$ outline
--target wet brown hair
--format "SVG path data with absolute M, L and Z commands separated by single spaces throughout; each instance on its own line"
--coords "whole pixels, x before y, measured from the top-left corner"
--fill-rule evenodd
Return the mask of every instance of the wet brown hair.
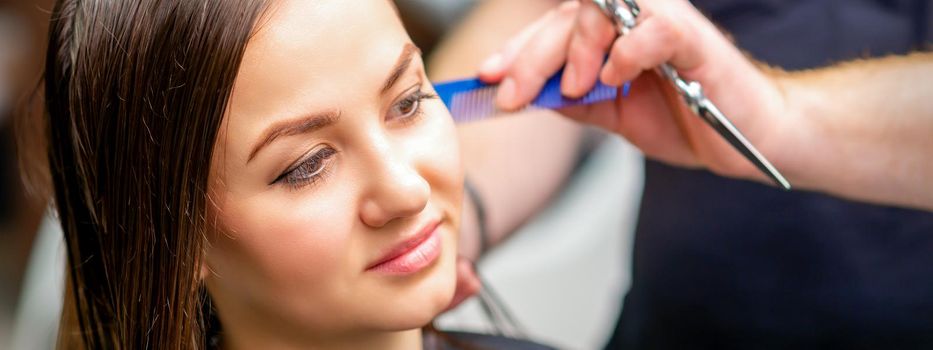
M 265 0 L 58 0 L 52 10 L 44 75 L 34 100 L 43 104 L 42 113 L 23 114 L 16 124 L 19 152 L 30 184 L 40 196 L 48 186 L 63 229 L 67 252 L 68 276 L 58 347 L 64 349 L 196 349 L 213 347 L 219 339 L 209 337 L 221 327 L 212 313 L 208 295 L 198 277 L 209 228 L 207 187 L 216 136 L 226 110 L 245 47 L 267 5 Z M 441 342 L 465 349 L 479 348 L 429 327 L 425 331 L 440 337 Z M 34 152 L 44 153 L 48 166 L 35 165 Z
M 32 121 L 45 135 L 55 206 L 65 234 L 69 278 L 59 348 L 118 349 L 188 349 L 205 347 L 208 318 L 205 311 L 206 294 L 198 277 L 206 241 L 208 196 L 206 190 L 215 141 L 248 39 L 265 7 L 263 0 L 141 0 L 135 1 L 57 0 L 52 13 L 44 78 L 45 118 Z

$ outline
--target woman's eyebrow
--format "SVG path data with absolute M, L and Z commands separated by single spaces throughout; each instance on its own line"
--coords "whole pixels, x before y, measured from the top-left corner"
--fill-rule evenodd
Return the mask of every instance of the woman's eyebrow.
M 298 135 L 314 131 L 336 123 L 340 117 L 340 113 L 336 111 L 329 111 L 300 118 L 278 122 L 266 130 L 258 143 L 253 148 L 248 158 L 247 165 L 262 148 L 271 143 L 278 137 Z
M 311 132 L 336 123 L 340 116 L 338 112 L 327 112 L 297 119 L 276 123 L 265 132 L 258 143 L 253 148 L 248 158 L 247 165 L 262 148 L 270 144 L 279 137 L 284 136 L 291 136 Z M 391 89 L 410 65 L 413 59 L 415 54 L 421 54 L 420 49 L 410 42 L 406 42 L 399 57 L 391 70 L 389 75 L 382 86 L 380 94 L 384 94 Z
M 415 54 L 421 54 L 421 51 L 413 44 L 409 42 L 406 42 L 400 55 L 380 91 L 380 94 L 384 94 L 389 91 L 396 82 L 397 82 L 404 72 L 408 69 Z

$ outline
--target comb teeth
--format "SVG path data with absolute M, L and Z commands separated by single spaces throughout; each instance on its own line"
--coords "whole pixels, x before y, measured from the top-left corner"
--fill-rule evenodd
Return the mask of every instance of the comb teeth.
M 435 84 L 435 89 L 442 100 L 448 107 L 456 123 L 462 123 L 480 120 L 493 115 L 500 111 L 495 107 L 495 97 L 499 86 L 486 84 L 476 79 L 466 79 Z M 619 89 L 599 83 L 588 93 L 580 98 L 574 99 L 563 96 L 560 90 L 561 70 L 546 82 L 539 95 L 527 106 L 520 110 L 539 109 L 555 109 L 577 105 L 589 104 L 614 99 L 618 96 Z M 627 95 L 629 87 L 628 82 L 622 89 L 623 96 Z
M 474 121 L 479 120 L 496 113 L 497 109 L 495 106 L 495 97 L 498 90 L 498 86 L 489 86 L 456 94 L 453 96 L 452 101 L 448 106 L 453 117 L 459 123 Z

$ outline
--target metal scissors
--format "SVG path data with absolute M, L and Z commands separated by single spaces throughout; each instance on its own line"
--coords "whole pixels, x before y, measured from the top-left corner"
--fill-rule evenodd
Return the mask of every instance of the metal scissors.
M 782 175 L 744 136 L 704 93 L 701 84 L 695 81 L 686 81 L 680 77 L 675 69 L 665 62 L 658 67 L 659 72 L 673 84 L 693 112 L 699 116 L 760 170 L 777 184 L 786 190 L 790 189 L 790 184 Z M 592 0 L 596 5 L 608 16 L 615 26 L 619 35 L 626 35 L 636 26 L 638 17 L 641 11 L 635 0 Z

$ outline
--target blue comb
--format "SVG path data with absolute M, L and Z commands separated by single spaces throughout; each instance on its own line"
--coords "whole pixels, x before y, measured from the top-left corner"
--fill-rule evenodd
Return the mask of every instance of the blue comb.
M 455 121 L 461 123 L 481 120 L 500 112 L 495 106 L 495 96 L 498 88 L 498 84 L 487 84 L 475 78 L 442 82 L 434 85 L 435 91 L 450 111 Z M 526 107 L 521 110 L 534 109 L 556 109 L 578 105 L 588 104 L 615 99 L 619 92 L 619 88 L 597 82 L 593 89 L 583 97 L 574 99 L 565 97 L 561 94 L 560 85 L 563 68 L 553 76 L 548 79 L 538 96 Z M 631 83 L 626 83 L 622 88 L 622 96 L 627 96 Z

